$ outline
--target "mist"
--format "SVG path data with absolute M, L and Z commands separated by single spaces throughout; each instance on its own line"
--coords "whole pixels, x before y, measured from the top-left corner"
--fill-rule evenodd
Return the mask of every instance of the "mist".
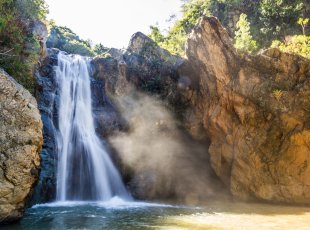
M 169 199 L 180 200 L 187 203 L 194 203 L 211 196 L 218 195 L 223 188 L 210 168 L 208 152 L 208 140 L 200 142 L 192 140 L 188 134 L 180 126 L 176 121 L 172 114 L 164 105 L 161 101 L 141 93 L 135 92 L 117 99 L 117 104 L 121 113 L 126 120 L 130 128 L 128 132 L 119 132 L 112 136 L 109 141 L 118 153 L 123 165 L 127 168 L 127 175 L 129 172 L 129 188 L 135 197 L 142 199 Z

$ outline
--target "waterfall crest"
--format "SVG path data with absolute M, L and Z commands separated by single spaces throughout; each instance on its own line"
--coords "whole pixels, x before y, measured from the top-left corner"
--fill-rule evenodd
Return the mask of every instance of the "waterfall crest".
M 126 189 L 117 170 L 109 156 L 103 144 L 96 133 L 92 111 L 91 90 L 90 83 L 89 66 L 87 58 L 76 55 L 67 55 L 61 52 L 58 55 L 58 64 L 55 68 L 57 82 L 59 89 L 60 101 L 59 105 L 57 141 L 58 153 L 57 182 L 57 193 L 56 197 L 57 201 L 80 200 L 88 200 L 101 201 L 110 199 L 115 196 L 127 199 L 131 198 Z

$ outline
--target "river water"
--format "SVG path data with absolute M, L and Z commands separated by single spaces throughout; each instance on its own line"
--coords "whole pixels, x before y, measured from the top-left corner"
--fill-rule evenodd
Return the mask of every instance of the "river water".
M 27 210 L 24 218 L 17 224 L 3 227 L 8 230 L 21 229 L 29 230 L 36 229 L 107 229 L 111 230 L 132 229 L 201 229 L 205 230 L 212 229 L 285 229 L 310 229 L 310 207 L 298 207 L 282 206 L 263 204 L 249 204 L 226 201 L 213 201 L 197 206 L 173 205 L 138 202 L 127 202 L 118 198 L 114 198 L 106 202 L 61 202 L 35 206 Z

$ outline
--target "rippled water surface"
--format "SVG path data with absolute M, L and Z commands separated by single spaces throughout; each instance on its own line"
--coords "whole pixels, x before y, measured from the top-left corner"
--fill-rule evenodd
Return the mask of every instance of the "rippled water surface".
M 20 223 L 4 227 L 4 229 L 92 229 L 207 229 L 310 229 L 310 208 L 304 207 L 297 207 L 279 206 L 260 204 L 248 204 L 228 202 L 219 202 L 213 201 L 196 207 L 175 205 L 166 205 L 138 202 L 126 202 L 114 197 L 111 201 L 99 203 L 69 202 L 55 203 L 35 206 L 27 211 L 25 216 Z

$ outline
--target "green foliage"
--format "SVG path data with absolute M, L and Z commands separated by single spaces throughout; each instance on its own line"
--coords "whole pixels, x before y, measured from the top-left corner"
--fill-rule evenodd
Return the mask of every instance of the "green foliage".
M 98 44 L 96 44 L 93 49 L 93 52 L 97 54 L 98 55 L 102 55 L 106 54 L 109 50 L 109 49 L 110 48 L 106 47 L 100 43 Z
M 169 30 L 167 35 L 163 35 L 158 27 L 152 25 L 150 37 L 162 47 L 174 54 L 184 55 L 184 45 L 188 35 L 194 26 L 202 15 L 215 15 L 228 30 L 232 36 L 239 28 L 235 25 L 236 21 L 236 17 L 243 13 L 248 16 L 247 20 L 251 25 L 248 34 L 253 36 L 252 39 L 257 41 L 256 46 L 254 41 L 249 43 L 247 46 L 252 52 L 257 45 L 258 48 L 265 47 L 269 47 L 272 40 L 279 39 L 283 39 L 287 35 L 293 35 L 298 33 L 299 29 L 296 23 L 297 19 L 303 15 L 308 15 L 310 4 L 303 0 L 183 0 L 184 3 L 182 9 L 183 15 L 181 19 L 176 21 Z M 303 23 L 299 25 L 306 26 Z
M 106 59 L 111 59 L 112 58 L 111 54 L 106 52 L 107 53 L 103 53 L 99 54 L 100 57 Z
M 187 38 L 188 34 L 186 34 L 182 29 L 178 31 L 174 31 L 168 35 L 164 42 L 161 45 L 163 48 L 167 50 L 171 53 L 176 55 L 183 56 L 185 55 L 185 45 Z
M 157 43 L 161 43 L 163 42 L 165 38 L 161 33 L 158 27 L 156 26 L 150 26 L 151 32 L 149 35 L 149 37 Z
M 92 53 L 91 47 L 89 47 L 80 42 L 75 40 L 71 41 L 69 40 L 68 42 L 63 45 L 62 50 L 63 50 L 69 53 L 82 55 L 85 56 L 94 56 L 93 51 Z
M 286 35 L 295 34 L 297 33 L 297 28 L 295 22 L 296 22 L 301 12 L 305 5 L 303 0 L 261 0 L 259 8 L 261 24 L 260 27 L 261 34 L 265 36 L 265 40 L 270 41 L 276 38 L 280 39 L 285 37 Z
M 298 24 L 304 26 L 309 23 L 309 18 L 299 18 L 297 22 Z
M 277 101 L 281 101 L 280 100 L 283 96 L 284 92 L 282 90 L 278 89 L 277 89 L 273 91 L 273 96 L 275 97 Z
M 207 0 L 192 0 L 184 2 L 182 8 L 183 17 L 179 20 L 176 21 L 174 25 L 170 28 L 169 32 L 162 46 L 172 53 L 184 56 L 184 51 L 185 43 L 187 39 L 188 35 L 197 23 L 201 16 L 210 14 L 211 1 Z
M 290 53 L 294 53 L 298 54 L 302 56 L 310 59 L 310 36 L 301 35 L 291 36 L 290 39 L 285 43 L 284 43 L 278 40 L 274 40 L 272 43 L 271 47 L 279 48 L 281 51 Z
M 297 22 L 297 24 L 301 25 L 303 33 L 303 35 L 306 35 L 305 30 L 305 28 L 309 22 L 309 18 L 299 18 Z
M 176 31 L 182 30 L 187 34 L 189 34 L 193 28 L 197 23 L 200 17 L 204 15 L 209 15 L 212 3 L 212 1 L 206 0 L 191 0 L 189 1 L 188 1 L 182 6 L 182 10 L 183 16 L 180 20 L 176 22 L 175 26 L 172 27 L 171 32 L 174 32 L 174 30 L 178 30 Z
M 185 2 L 182 7 L 183 17 L 175 22 L 173 26 L 169 29 L 168 34 L 165 36 L 161 33 L 158 27 L 154 26 L 150 26 L 151 32 L 150 37 L 163 48 L 168 50 L 170 53 L 182 56 L 184 56 L 184 48 L 186 40 L 188 35 L 196 24 L 201 16 L 205 14 L 209 14 L 210 2 L 212 1 L 200 0 L 190 0 Z
M 235 47 L 240 50 L 244 52 L 248 52 L 250 53 L 254 52 L 257 48 L 257 45 L 255 39 L 254 41 L 250 32 L 250 24 L 247 19 L 247 15 L 245 14 L 241 14 L 239 18 L 239 20 L 236 25 L 237 30 L 235 32 Z
M 34 21 L 44 19 L 47 13 L 47 7 L 43 0 L 1 0 L 0 3 L 0 67 L 4 68 L 7 72 L 30 91 L 34 89 L 33 69 L 33 65 L 37 63 L 40 47 L 38 41 L 33 35 L 31 26 Z
M 52 21 L 50 21 L 49 26 L 50 33 L 46 44 L 48 48 L 56 48 L 71 54 L 78 54 L 84 56 L 91 56 L 91 57 L 96 55 L 100 56 L 104 58 L 109 58 L 109 53 L 110 48 L 106 47 L 100 43 L 96 44 L 92 47 L 90 40 L 84 40 L 82 39 L 68 27 L 58 26 Z
M 37 20 L 43 20 L 45 19 L 48 12 L 48 8 L 47 5 L 44 0 L 16 0 L 15 6 L 17 10 L 21 13 L 22 17 L 26 19 Z
M 57 48 L 64 51 L 69 53 L 82 55 L 85 56 L 93 56 L 96 54 L 95 53 L 92 49 L 90 42 L 86 40 L 80 39 L 78 35 L 76 34 L 70 29 L 69 28 L 60 26 L 52 25 L 51 29 L 50 34 L 47 41 L 47 47 L 52 48 Z

